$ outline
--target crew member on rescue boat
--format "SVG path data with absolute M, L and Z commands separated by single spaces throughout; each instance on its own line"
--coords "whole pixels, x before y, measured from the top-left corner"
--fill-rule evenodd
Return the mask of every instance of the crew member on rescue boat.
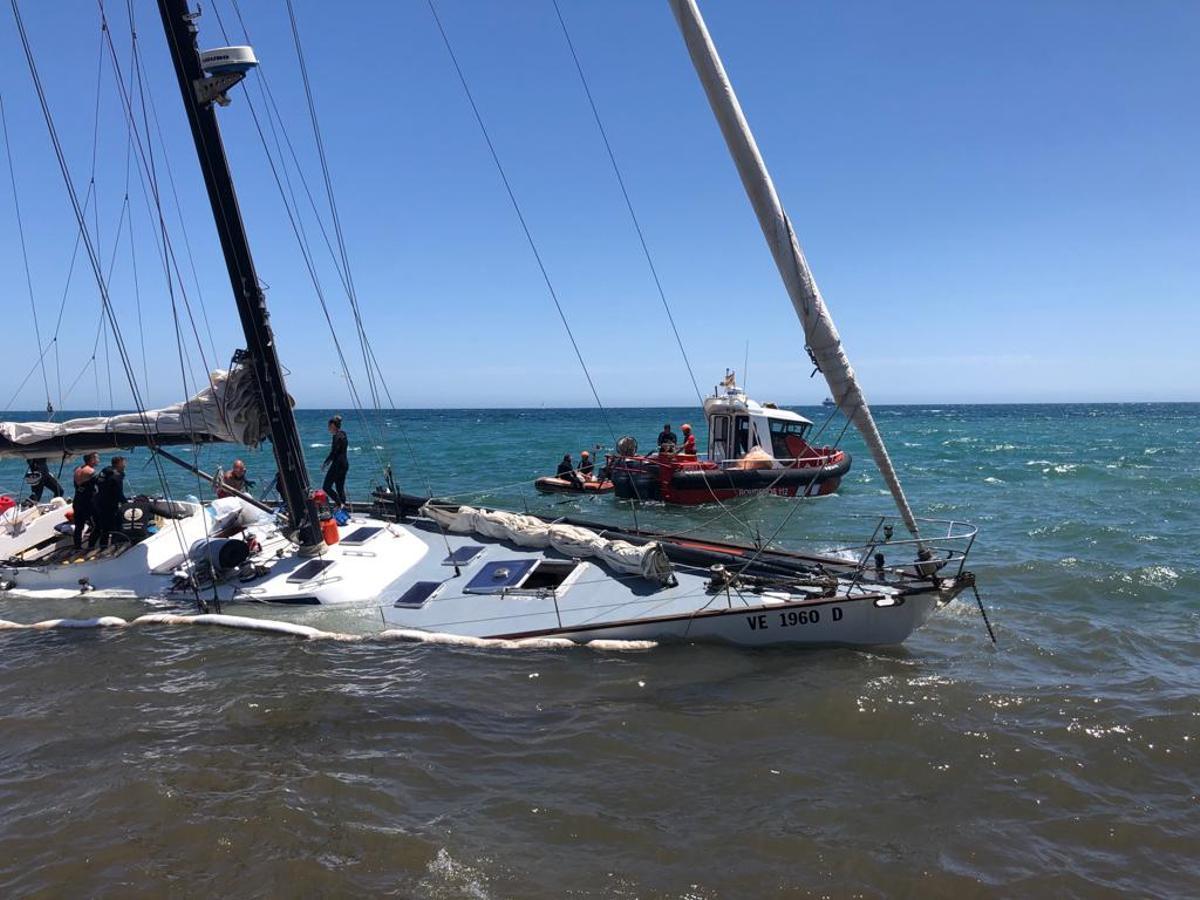
M 578 471 L 585 481 L 589 481 L 593 480 L 593 462 L 588 451 L 584 449 L 581 453 L 581 461 L 577 471 Z
M 683 424 L 682 427 L 684 438 L 680 453 L 687 455 L 696 456 L 696 439 L 690 424 Z
M 663 431 L 658 435 L 657 444 L 660 452 L 674 452 L 677 438 L 669 423 L 663 425 Z

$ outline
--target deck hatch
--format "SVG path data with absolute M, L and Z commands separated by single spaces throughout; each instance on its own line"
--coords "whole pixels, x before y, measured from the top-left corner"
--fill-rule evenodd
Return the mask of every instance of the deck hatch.
M 384 530 L 382 526 L 363 526 L 356 528 L 347 535 L 340 538 L 340 542 L 344 545 L 360 545 L 365 543 L 379 533 Z
M 454 549 L 443 561 L 442 564 L 448 566 L 460 566 L 468 564 L 478 556 L 485 548 L 480 545 L 464 545 Z
M 311 560 L 305 563 L 288 577 L 287 581 L 290 583 L 297 583 L 309 581 L 315 578 L 335 563 L 331 560 L 318 560 Z
M 411 586 L 394 602 L 393 606 L 397 607 L 414 609 L 423 607 L 437 590 L 441 587 L 442 582 L 428 581 L 420 581 Z
M 504 560 L 486 563 L 468 584 L 465 591 L 469 593 L 500 593 L 517 587 L 534 566 L 536 562 L 533 558 L 522 560 Z

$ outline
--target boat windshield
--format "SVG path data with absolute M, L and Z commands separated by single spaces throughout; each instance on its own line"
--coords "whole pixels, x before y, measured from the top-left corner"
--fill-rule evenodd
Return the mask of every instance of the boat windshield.
M 795 459 L 802 456 L 806 447 L 804 437 L 810 425 L 806 423 L 770 418 L 769 423 L 773 456 L 777 459 Z

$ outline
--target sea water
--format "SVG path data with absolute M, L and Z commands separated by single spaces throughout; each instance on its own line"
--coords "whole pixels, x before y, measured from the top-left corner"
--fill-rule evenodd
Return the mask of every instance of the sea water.
M 153 627 L 0 632 L 0 881 L 5 893 L 234 895 L 373 893 L 443 897 L 878 895 L 1191 895 L 1200 884 L 1200 562 L 1200 405 L 879 407 L 876 415 L 917 514 L 981 526 L 971 562 L 999 640 L 991 646 L 972 597 L 963 596 L 898 649 L 807 652 L 678 646 L 636 651 L 564 649 L 501 651 L 397 643 L 320 641 L 211 628 Z M 342 409 L 351 444 L 351 495 L 365 497 L 389 461 L 403 490 L 477 503 L 725 538 L 827 548 L 863 540 L 891 505 L 879 475 L 852 431 L 840 438 L 856 459 L 837 496 L 798 501 L 766 496 L 688 509 L 632 508 L 609 497 L 538 496 L 531 483 L 563 457 L 631 433 L 646 447 L 665 423 L 701 425 L 695 410 L 405 410 L 363 417 Z M 148 605 L 0 600 L 0 618 L 28 622 L 64 615 L 141 615 Z M 314 483 L 328 448 L 327 411 L 298 412 Z M 142 451 L 132 454 L 126 491 L 158 492 L 159 476 Z M 269 454 L 241 451 L 261 489 L 275 472 Z M 232 462 L 232 448 L 203 448 L 196 459 L 207 469 Z M 20 465 L 0 463 L 0 490 L 22 490 Z M 206 491 L 191 475 L 168 473 L 176 496 Z M 833 415 L 821 439 L 836 442 L 845 423 Z M 822 426 L 829 410 L 799 409 Z M 370 631 L 369 610 L 354 629 Z

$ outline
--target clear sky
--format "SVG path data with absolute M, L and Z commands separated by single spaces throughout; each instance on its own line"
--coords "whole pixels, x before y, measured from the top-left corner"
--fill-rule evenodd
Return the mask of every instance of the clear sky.
M 869 398 L 874 402 L 1200 400 L 1200 116 L 1200 4 L 1185 2 L 828 3 L 710 0 L 701 6 Z M 358 293 L 397 406 L 591 405 L 590 392 L 489 157 L 425 1 L 295 2 Z M 703 389 L 749 354 L 748 388 L 761 400 L 811 404 L 828 393 L 809 373 L 803 337 L 664 1 L 560 2 Z M 438 7 L 605 404 L 686 404 L 696 402 L 549 0 L 439 0 Z M 343 406 L 348 398 L 321 314 L 250 117 L 247 96 L 263 112 L 257 73 L 219 115 L 292 391 L 301 406 Z M 130 189 L 142 314 L 136 314 L 128 229 L 113 252 L 123 200 L 127 136 L 109 61 L 102 66 L 96 184 L 100 247 L 114 262 L 111 290 L 139 368 L 144 337 L 149 401 L 170 403 L 183 394 L 169 301 L 141 188 Z M 76 231 L 8 11 L 0 24 L 7 69 L 2 85 L 43 341 L 53 333 Z M 148 86 L 159 115 L 219 359 L 240 345 L 240 333 L 154 4 L 133 0 Z M 89 181 L 100 32 L 95 7 L 23 2 L 21 6 L 80 194 Z M 283 0 L 241 0 L 248 28 L 314 191 L 321 183 Z M 0 191 L 0 252 L 9 336 L 0 401 L 6 403 L 37 357 L 8 177 Z M 99 304 L 95 284 L 82 264 L 75 273 L 48 378 L 54 402 L 90 356 Z M 229 0 L 205 0 L 201 45 L 222 45 L 218 11 L 236 43 L 244 40 Z M 320 276 L 348 349 L 355 346 L 345 299 L 323 249 Z M 90 370 L 63 402 L 71 409 L 108 405 L 103 353 L 98 386 Z M 105 0 L 125 73 L 130 34 L 121 0 Z M 46 395 L 37 370 L 11 408 L 43 407 Z M 174 205 L 165 210 L 185 273 L 188 265 Z M 128 392 L 113 362 L 114 402 L 128 406 Z M 202 363 L 187 339 L 192 384 Z

